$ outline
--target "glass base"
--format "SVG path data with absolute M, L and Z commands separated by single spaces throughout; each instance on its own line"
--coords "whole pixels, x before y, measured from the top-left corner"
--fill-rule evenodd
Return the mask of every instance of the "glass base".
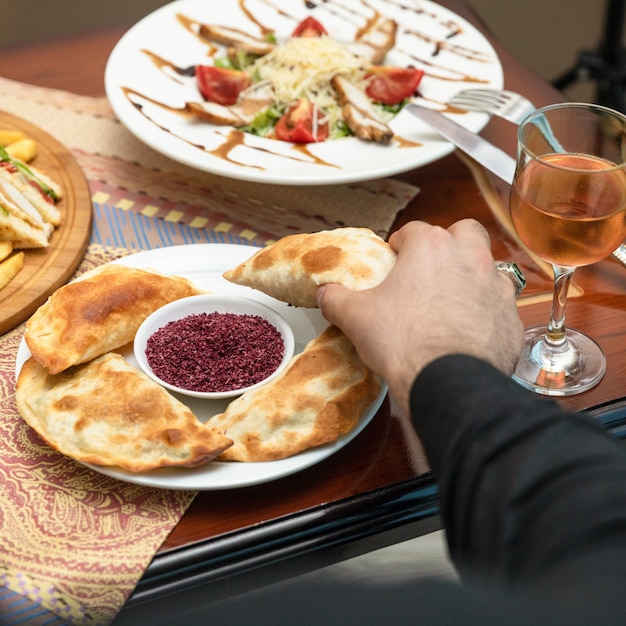
M 513 379 L 521 385 L 536 393 L 553 396 L 565 396 L 581 393 L 595 386 L 602 378 L 606 369 L 606 359 L 602 350 L 595 341 L 578 331 L 571 329 L 566 330 L 567 340 L 563 346 L 554 348 L 543 342 L 547 327 L 529 327 L 525 332 L 525 347 L 517 364 Z

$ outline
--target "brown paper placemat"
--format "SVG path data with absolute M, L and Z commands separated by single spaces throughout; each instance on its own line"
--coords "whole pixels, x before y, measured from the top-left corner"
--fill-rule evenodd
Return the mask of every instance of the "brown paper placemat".
M 188 223 L 195 218 L 197 227 L 208 228 L 216 222 L 235 236 L 252 236 L 264 241 L 295 232 L 308 232 L 341 226 L 367 226 L 382 236 L 387 236 L 397 214 L 419 192 L 415 186 L 397 180 L 383 179 L 331 186 L 296 186 L 270 185 L 229 179 L 193 169 L 163 156 L 139 141 L 117 120 L 106 99 L 81 96 L 61 91 L 38 87 L 0 78 L 0 108 L 40 126 L 70 149 L 83 169 L 90 184 L 97 183 L 114 194 L 125 191 L 163 200 L 156 203 L 158 217 Z M 126 210 L 139 211 L 132 199 L 124 205 Z

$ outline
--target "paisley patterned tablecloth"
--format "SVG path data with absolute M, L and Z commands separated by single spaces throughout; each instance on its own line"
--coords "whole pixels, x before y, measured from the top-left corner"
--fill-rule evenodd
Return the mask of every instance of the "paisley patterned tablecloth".
M 104 624 L 110 622 L 119 610 L 161 544 L 193 499 L 194 493 L 144 488 L 110 479 L 59 454 L 47 446 L 19 416 L 15 404 L 15 356 L 25 328 L 21 325 L 3 336 L 0 341 L 0 462 L 2 513 L 0 520 L 0 580 L 7 590 L 26 596 L 44 618 L 46 609 L 67 622 L 81 624 Z M 129 253 L 125 250 L 107 249 L 92 243 L 77 273 Z M 7 596 L 18 608 L 11 623 L 58 623 L 54 621 L 22 621 L 26 608 L 34 609 L 31 603 L 17 602 L 16 596 Z
M 328 187 L 281 187 L 227 180 L 188 168 L 152 151 L 133 137 L 115 118 L 106 100 L 35 87 L 0 78 L 0 109 L 39 125 L 69 148 L 88 179 L 93 205 L 93 229 L 89 248 L 77 273 L 135 251 L 173 245 L 203 242 L 265 244 L 291 232 L 307 232 L 346 225 L 367 226 L 386 236 L 397 214 L 418 191 L 415 187 L 391 179 Z M 26 425 L 17 412 L 14 395 L 16 353 L 24 331 L 23 325 L 0 337 L 0 612 L 0 624 L 109 624 L 124 604 L 156 552 L 194 498 L 194 493 L 140 487 L 108 478 L 53 451 Z

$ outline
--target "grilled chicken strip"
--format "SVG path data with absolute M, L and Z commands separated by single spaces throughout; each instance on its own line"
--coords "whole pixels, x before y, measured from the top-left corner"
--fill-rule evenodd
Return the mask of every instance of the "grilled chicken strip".
M 227 106 L 212 102 L 203 101 L 186 103 L 186 109 L 201 119 L 217 125 L 231 125 L 235 127 L 241 127 L 250 124 L 256 115 L 273 104 L 275 99 L 272 85 L 270 81 L 261 81 L 252 85 L 240 93 L 237 102 L 233 105 Z
M 253 55 L 262 56 L 270 52 L 276 46 L 273 43 L 255 38 L 249 34 L 236 28 L 221 26 L 215 26 L 204 24 L 200 24 L 199 35 L 214 42 L 226 45 Z
M 393 136 L 393 132 L 389 126 L 379 119 L 367 95 L 342 75 L 337 74 L 331 79 L 331 83 L 338 95 L 339 102 L 342 107 L 343 118 L 350 129 L 356 136 L 364 140 L 373 141 L 383 144 L 389 144 Z
M 389 18 L 379 15 L 354 42 L 347 44 L 347 48 L 356 55 L 367 60 L 374 65 L 382 64 L 387 54 L 395 45 L 397 29 L 397 23 Z

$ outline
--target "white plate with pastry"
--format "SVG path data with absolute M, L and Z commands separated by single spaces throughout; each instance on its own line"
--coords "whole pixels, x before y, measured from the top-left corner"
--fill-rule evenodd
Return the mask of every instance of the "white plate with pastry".
M 454 147 L 406 111 L 394 116 L 376 109 L 393 136 L 385 145 L 349 136 L 312 143 L 296 144 L 237 130 L 245 124 L 227 123 L 233 108 L 209 122 L 189 114 L 189 105 L 203 101 L 196 79 L 196 66 L 224 63 L 228 46 L 202 37 L 198 31 L 205 25 L 263 40 L 270 33 L 279 46 L 286 43 L 301 20 L 311 17 L 321 23 L 332 41 L 351 49 L 362 48 L 363 35 L 374 21 L 396 24 L 393 45 L 379 64 L 366 57 L 363 66 L 382 65 L 424 71 L 413 100 L 444 111 L 476 133 L 489 121 L 486 115 L 450 109 L 445 103 L 457 92 L 471 84 L 496 89 L 503 87 L 503 69 L 494 48 L 472 24 L 445 8 L 427 0 L 400 2 L 389 0 L 335 0 L 311 3 L 288 0 L 249 0 L 223 0 L 218 4 L 204 0 L 179 0 L 166 5 L 145 17 L 127 32 L 113 49 L 106 66 L 105 85 L 107 96 L 118 118 L 136 137 L 160 153 L 189 166 L 226 177 L 263 183 L 299 185 L 329 185 L 384 177 L 423 166 L 451 153 Z M 319 58 L 319 54 L 300 55 L 295 58 Z M 325 69 L 330 61 L 320 61 Z M 302 71 L 309 77 L 313 70 Z
M 249 258 L 259 248 L 243 245 L 219 244 L 195 244 L 144 251 L 114 262 L 131 268 L 144 269 L 150 268 L 163 273 L 187 278 L 199 289 L 216 293 L 232 293 L 255 299 L 276 310 L 287 320 L 294 333 L 297 353 L 301 353 L 307 343 L 321 334 L 329 326 L 318 310 L 290 306 L 255 290 L 228 282 L 222 277 L 223 273 Z M 98 472 L 125 481 L 153 487 L 187 490 L 217 490 L 243 487 L 271 481 L 300 471 L 318 463 L 332 455 L 353 440 L 372 419 L 383 402 L 387 390 L 384 384 L 377 397 L 361 414 L 355 427 L 349 432 L 331 443 L 309 449 L 284 459 L 264 462 L 213 461 L 196 468 L 163 468 L 145 472 L 129 472 L 114 466 L 88 465 Z M 225 410 L 230 400 L 202 400 L 181 395 L 177 397 L 203 422 Z M 16 377 L 31 353 L 23 339 L 16 358 Z M 131 344 L 120 351 L 128 363 L 136 365 Z

